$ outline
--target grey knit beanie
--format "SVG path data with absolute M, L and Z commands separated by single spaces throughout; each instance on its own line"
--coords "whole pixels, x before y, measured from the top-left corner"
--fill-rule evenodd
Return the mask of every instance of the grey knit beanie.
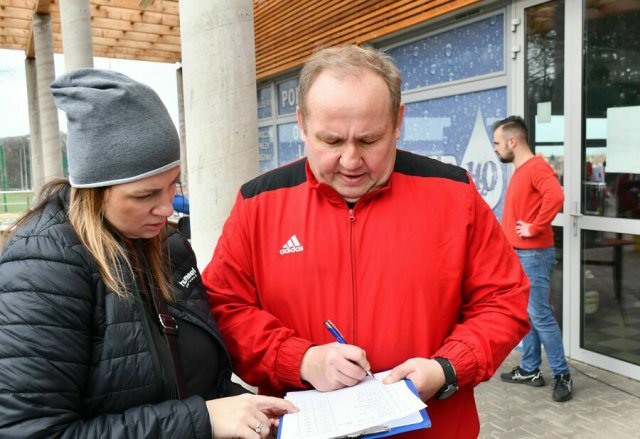
M 179 137 L 167 110 L 158 96 L 151 88 L 117 72 L 94 69 L 80 69 L 65 74 L 57 78 L 50 87 L 56 106 L 67 114 L 67 150 L 69 179 L 72 186 L 78 188 L 102 187 L 131 182 L 161 173 L 180 165 L 180 152 Z

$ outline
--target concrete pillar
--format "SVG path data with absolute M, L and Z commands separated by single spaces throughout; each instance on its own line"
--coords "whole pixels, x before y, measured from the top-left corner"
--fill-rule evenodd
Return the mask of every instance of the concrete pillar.
M 36 60 L 38 91 L 38 104 L 40 113 L 43 169 L 43 177 L 45 181 L 52 178 L 63 176 L 62 163 L 62 156 L 57 109 L 54 104 L 49 86 L 55 78 L 55 74 L 53 54 L 53 47 L 50 16 L 46 14 L 33 14 L 33 32 Z
M 178 130 L 180 138 L 180 151 L 182 163 L 181 164 L 181 182 L 183 194 L 188 197 L 188 168 L 187 163 L 186 140 L 184 106 L 183 81 L 182 67 L 179 67 L 176 71 L 177 92 L 178 102 L 179 125 Z
M 259 173 L 257 137 L 257 111 L 255 57 L 253 22 L 253 0 L 219 0 L 213 1 L 183 0 L 179 2 L 184 86 L 184 98 L 191 218 L 191 241 L 198 259 L 199 268 L 203 268 L 211 258 L 214 248 L 241 184 Z
M 26 84 L 27 90 L 29 119 L 30 131 L 30 150 L 31 176 L 30 189 L 35 190 L 39 187 L 43 180 L 43 171 L 42 148 L 40 118 L 38 101 L 37 78 L 37 71 L 34 59 L 25 59 Z
M 63 48 L 66 72 L 81 68 L 93 68 L 93 53 L 91 23 L 90 6 L 90 0 L 61 0 L 60 5 L 60 11 L 62 34 Z

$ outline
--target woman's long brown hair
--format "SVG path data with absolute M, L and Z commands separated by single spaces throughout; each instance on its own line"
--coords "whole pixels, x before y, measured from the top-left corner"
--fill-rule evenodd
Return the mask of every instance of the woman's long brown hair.
M 71 188 L 68 217 L 70 223 L 84 245 L 94 258 L 106 286 L 122 298 L 131 296 L 126 280 L 126 274 L 130 274 L 132 279 L 141 269 L 138 258 L 132 256 L 128 248 L 133 248 L 128 239 L 120 235 L 105 219 L 103 209 L 105 195 L 109 188 L 87 188 L 83 189 Z M 147 279 L 151 283 L 150 287 L 158 291 L 167 302 L 172 300 L 170 289 L 170 266 L 169 257 L 164 255 L 162 243 L 164 232 L 153 238 L 144 241 L 140 247 L 149 269 Z M 59 194 L 69 186 L 68 180 L 58 179 L 45 184 L 39 192 L 35 206 L 18 220 L 4 239 L 5 244 L 9 236 L 19 230 L 21 226 L 31 219 L 41 214 L 48 201 Z

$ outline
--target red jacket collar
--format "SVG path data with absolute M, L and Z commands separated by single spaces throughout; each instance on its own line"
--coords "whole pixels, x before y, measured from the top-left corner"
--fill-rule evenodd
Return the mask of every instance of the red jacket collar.
M 342 208 L 346 205 L 346 201 L 339 195 L 337 191 L 327 184 L 318 180 L 313 173 L 310 167 L 308 158 L 305 165 L 305 170 L 308 183 L 312 189 L 316 190 L 321 194 L 327 198 L 330 203 Z M 391 176 L 383 186 L 373 191 L 369 192 L 364 195 L 357 201 L 357 205 L 361 205 L 367 203 L 372 199 L 387 192 L 391 189 L 391 184 L 394 176 L 394 172 L 392 172 Z

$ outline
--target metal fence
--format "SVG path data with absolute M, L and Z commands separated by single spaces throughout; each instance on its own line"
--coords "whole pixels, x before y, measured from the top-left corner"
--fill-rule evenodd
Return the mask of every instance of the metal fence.
M 32 200 L 34 196 L 34 191 L 0 191 L 0 214 L 18 214 L 18 215 L 27 211 L 31 205 Z

